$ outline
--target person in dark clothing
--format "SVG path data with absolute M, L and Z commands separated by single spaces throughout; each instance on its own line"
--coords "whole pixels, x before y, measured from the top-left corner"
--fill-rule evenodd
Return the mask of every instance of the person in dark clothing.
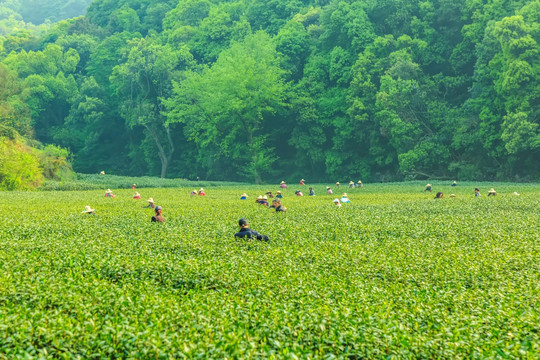
M 435 195 L 435 199 L 438 199 L 443 198 L 443 193 L 441 192 L 437 192 L 436 197 Z
M 155 204 L 153 198 L 151 197 L 147 200 L 148 204 L 149 205 L 142 207 L 145 208 L 155 208 Z
M 241 239 L 251 239 L 253 238 L 262 241 L 268 242 L 269 240 L 268 236 L 259 234 L 259 233 L 253 230 L 249 229 L 249 224 L 247 219 L 245 218 L 240 218 L 238 224 L 239 222 L 240 231 L 235 234 L 235 237 L 237 237 Z
M 450 185 L 453 187 L 457 186 L 457 182 L 456 181 L 452 181 L 454 182 Z
M 276 212 L 286 212 L 287 210 L 287 208 L 283 206 L 282 205 L 280 200 L 279 199 L 275 199 L 275 201 L 273 201 L 274 209 L 275 207 Z
M 431 184 L 427 184 L 425 190 L 423 191 L 426 191 L 431 192 L 432 190 L 432 186 Z
M 153 216 L 152 215 L 151 222 L 164 222 L 165 220 L 162 214 L 162 207 L 160 206 L 156 206 L 155 209 L 155 216 Z
M 315 193 L 312 187 L 309 187 L 309 196 L 315 196 Z

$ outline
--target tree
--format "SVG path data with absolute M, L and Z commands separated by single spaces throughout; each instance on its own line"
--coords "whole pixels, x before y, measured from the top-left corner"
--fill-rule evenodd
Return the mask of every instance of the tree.
M 116 94 L 127 100 L 120 106 L 120 113 L 130 127 L 142 126 L 155 143 L 161 164 L 161 177 L 165 178 L 175 147 L 170 127 L 166 122 L 163 101 L 171 95 L 172 85 L 172 77 L 176 71 L 190 67 L 193 61 L 190 53 L 185 47 L 175 50 L 169 44 L 161 45 L 157 36 L 144 38 L 128 41 L 128 46 L 125 51 L 125 62 L 115 67 L 110 79 L 116 90 Z
M 283 100 L 285 96 L 286 87 L 282 79 L 284 70 L 280 69 L 276 50 L 269 36 L 262 30 L 240 42 L 234 43 L 231 48 L 221 53 L 215 64 L 199 73 L 187 71 L 183 80 L 175 84 L 173 97 L 166 103 L 169 110 L 169 123 L 181 122 L 185 124 L 187 136 L 205 151 L 217 146 L 220 151 L 219 160 L 236 170 L 236 174 L 251 176 L 257 183 L 261 183 L 263 174 L 271 169 L 272 163 L 276 160 L 268 134 L 265 130 L 265 119 L 284 105 Z

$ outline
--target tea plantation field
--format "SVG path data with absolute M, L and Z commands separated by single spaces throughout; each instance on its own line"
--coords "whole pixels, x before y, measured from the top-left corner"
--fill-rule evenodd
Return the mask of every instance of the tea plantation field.
M 202 358 L 319 358 L 376 359 L 399 358 L 448 359 L 463 358 L 540 359 L 540 184 L 461 183 L 454 189 L 447 183 L 433 183 L 433 193 L 423 193 L 425 182 L 400 184 L 367 184 L 363 189 L 340 189 L 347 192 L 352 202 L 339 208 L 331 204 L 336 195 L 327 195 L 323 184 L 314 185 L 317 196 L 294 197 L 294 185 L 284 192 L 283 203 L 289 211 L 280 214 L 253 203 L 257 195 L 280 189 L 276 186 L 207 186 L 207 197 L 188 196 L 192 188 L 139 188 L 143 200 L 132 200 L 132 189 L 114 189 L 116 198 L 104 198 L 104 190 L 0 193 L 0 359 L 58 358 L 77 359 L 130 358 L 153 359 Z M 243 216 L 250 220 L 251 228 L 270 237 L 270 243 L 236 240 L 237 222 Z M 165 223 L 150 223 L 153 210 L 141 208 L 149 196 L 164 208 Z M 80 213 L 89 204 L 96 210 L 95 216 Z M 497 197 L 486 197 L 490 187 L 497 189 Z M 473 189 L 479 186 L 483 197 L 474 198 Z M 444 191 L 444 199 L 434 200 L 436 191 Z M 250 196 L 248 201 L 238 200 L 244 191 Z

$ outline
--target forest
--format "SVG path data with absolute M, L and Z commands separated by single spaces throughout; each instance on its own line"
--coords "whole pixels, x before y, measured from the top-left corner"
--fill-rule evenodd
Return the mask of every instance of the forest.
M 286 179 L 306 178 L 309 182 L 346 180 L 387 181 L 426 179 L 532 181 L 540 179 L 540 0 L 95 0 L 91 2 L 83 0 L 0 0 L 0 182 L 5 188 L 20 188 L 25 181 L 13 179 L 6 185 L 7 176 L 25 168 L 28 187 L 46 177 L 63 177 L 71 166 L 75 172 L 139 176 L 240 181 L 263 183 Z M 42 5 L 43 11 L 30 11 Z

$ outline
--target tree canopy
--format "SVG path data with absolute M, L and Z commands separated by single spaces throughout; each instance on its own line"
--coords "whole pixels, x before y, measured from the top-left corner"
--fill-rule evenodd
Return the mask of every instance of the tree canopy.
M 0 5 L 0 125 L 16 130 L 24 138 L 69 149 L 75 171 L 123 174 L 266 182 L 288 177 L 302 177 L 314 182 L 352 178 L 373 181 L 431 178 L 436 179 L 496 179 L 531 180 L 540 178 L 540 0 L 465 1 L 339 0 L 125 0 L 65 1 L 9 0 Z M 43 12 L 25 12 L 33 7 L 42 6 Z M 46 22 L 39 28 L 27 25 Z

